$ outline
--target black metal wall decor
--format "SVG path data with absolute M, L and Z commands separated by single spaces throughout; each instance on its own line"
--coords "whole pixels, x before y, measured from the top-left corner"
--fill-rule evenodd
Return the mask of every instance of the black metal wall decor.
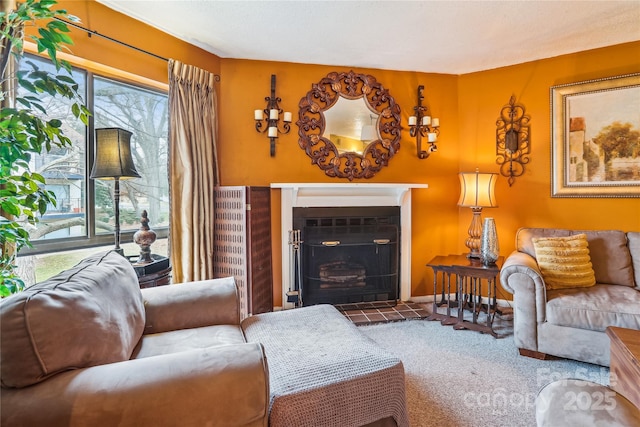
M 254 110 L 255 127 L 258 132 L 262 133 L 266 132 L 270 140 L 270 156 L 275 157 L 275 143 L 279 133 L 286 134 L 290 132 L 290 124 L 292 120 L 292 112 L 283 112 L 278 103 L 282 101 L 280 97 L 276 97 L 276 76 L 271 74 L 271 93 L 269 97 L 265 97 L 267 104 L 266 108 L 262 110 Z
M 409 124 L 410 136 L 416 138 L 417 155 L 419 159 L 424 159 L 428 158 L 430 154 L 437 151 L 436 141 L 440 131 L 438 118 L 433 118 L 427 114 L 427 107 L 421 104 L 424 98 L 423 94 L 424 86 L 419 84 L 417 91 L 417 105 L 413 109 L 415 114 L 409 117 Z M 429 145 L 426 150 L 422 150 L 422 138 L 427 136 L 427 141 Z
M 497 157 L 496 161 L 500 168 L 500 174 L 508 178 L 509 187 L 514 183 L 516 177 L 522 176 L 525 170 L 525 166 L 530 160 L 529 156 L 530 150 L 530 116 L 526 115 L 524 105 L 515 102 L 515 95 L 512 95 L 508 104 L 502 107 L 499 117 L 496 122 L 497 129 L 496 134 L 496 153 Z

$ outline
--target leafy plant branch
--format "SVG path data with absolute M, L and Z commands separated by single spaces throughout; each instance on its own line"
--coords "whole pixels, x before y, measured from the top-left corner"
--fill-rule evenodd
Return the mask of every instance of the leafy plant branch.
M 20 249 L 31 245 L 31 238 L 27 227 L 37 223 L 49 204 L 55 206 L 55 194 L 44 188 L 45 178 L 31 169 L 31 157 L 54 148 L 71 147 L 71 141 L 61 129 L 62 123 L 59 119 L 46 119 L 47 111 L 42 94 L 72 100 L 71 109 L 73 115 L 87 126 L 90 113 L 84 104 L 76 82 L 71 77 L 71 65 L 66 61 L 58 58 L 57 53 L 67 49 L 72 43 L 67 25 L 58 19 L 78 22 L 77 18 L 62 9 L 51 9 L 57 2 L 53 0 L 26 0 L 16 5 L 14 10 L 0 12 L 0 31 L 2 86 L 0 97 L 3 106 L 0 116 L 0 296 L 6 296 L 22 289 L 25 283 L 17 276 L 15 268 L 15 256 Z M 27 61 L 28 66 L 16 73 L 10 65 L 12 59 L 17 63 L 24 60 L 23 36 L 27 27 L 34 27 L 28 38 L 36 44 L 38 53 L 47 56 L 55 66 L 56 72 L 52 73 L 40 69 L 33 62 Z M 11 91 L 18 86 L 23 89 L 19 94 Z

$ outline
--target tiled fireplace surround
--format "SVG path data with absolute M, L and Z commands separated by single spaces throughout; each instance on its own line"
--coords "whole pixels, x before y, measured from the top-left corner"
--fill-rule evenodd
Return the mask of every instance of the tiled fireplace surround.
M 293 227 L 293 207 L 358 207 L 381 206 L 400 206 L 400 250 L 401 254 L 400 263 L 400 300 L 405 301 L 411 299 L 411 189 L 416 188 L 428 188 L 428 184 L 384 183 L 380 184 L 362 183 L 273 183 L 270 188 L 281 189 L 281 209 L 282 293 L 283 309 L 293 308 L 293 304 L 287 302 L 286 293 L 289 289 L 292 279 L 289 273 L 291 269 L 290 261 L 289 232 Z

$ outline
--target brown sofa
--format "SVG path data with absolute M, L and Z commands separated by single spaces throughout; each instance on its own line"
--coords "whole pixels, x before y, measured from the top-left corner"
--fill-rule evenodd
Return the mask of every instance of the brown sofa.
M 324 425 L 348 425 L 407 426 L 403 367 L 399 360 L 379 350 L 332 306 L 317 306 L 250 317 L 241 326 L 237 290 L 233 278 L 216 279 L 140 290 L 135 272 L 127 260 L 113 251 L 88 257 L 73 268 L 0 302 L 0 370 L 2 385 L 0 400 L 0 425 L 5 426 L 252 426 L 319 425 L 308 420 L 325 419 Z M 339 351 L 351 342 L 354 353 Z M 288 335 L 281 334 L 287 324 L 291 330 Z M 295 355 L 296 366 L 291 366 L 290 355 Z M 333 407 L 318 403 L 319 396 Z M 316 327 L 319 320 L 327 322 L 325 327 Z M 335 411 L 336 399 L 340 401 L 339 411 Z M 297 364 L 304 364 L 304 376 Z M 336 416 L 347 421 L 334 421 Z
M 500 274 L 501 286 L 513 295 L 514 313 L 514 340 L 521 354 L 541 358 L 547 355 L 563 357 L 605 366 L 609 366 L 610 354 L 610 342 L 604 330 L 610 325 L 640 330 L 640 233 L 612 230 L 590 231 L 544 228 L 520 228 L 516 235 L 516 249 L 505 261 Z M 589 253 L 595 276 L 596 286 L 581 288 L 557 289 L 547 289 L 537 262 L 532 238 L 570 236 L 585 233 L 587 237 Z

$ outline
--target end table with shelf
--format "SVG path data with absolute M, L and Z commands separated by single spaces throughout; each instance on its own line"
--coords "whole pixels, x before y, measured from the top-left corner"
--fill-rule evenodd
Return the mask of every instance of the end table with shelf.
M 434 297 L 432 314 L 426 319 L 431 320 L 439 320 L 444 325 L 450 325 L 457 329 L 468 329 L 490 334 L 498 339 L 498 335 L 493 329 L 493 320 L 497 312 L 505 313 L 497 307 L 497 277 L 505 257 L 499 257 L 495 264 L 485 265 L 478 259 L 470 258 L 465 255 L 448 255 L 446 256 L 436 256 L 426 265 L 434 270 Z M 438 276 L 440 276 L 442 287 L 440 303 L 437 300 Z M 464 317 L 464 309 L 472 311 L 472 319 L 467 321 Z M 485 322 L 479 322 L 479 314 L 482 310 L 486 312 L 486 318 Z M 446 314 L 438 313 L 438 308 L 446 305 Z M 456 299 L 452 299 L 452 290 Z

